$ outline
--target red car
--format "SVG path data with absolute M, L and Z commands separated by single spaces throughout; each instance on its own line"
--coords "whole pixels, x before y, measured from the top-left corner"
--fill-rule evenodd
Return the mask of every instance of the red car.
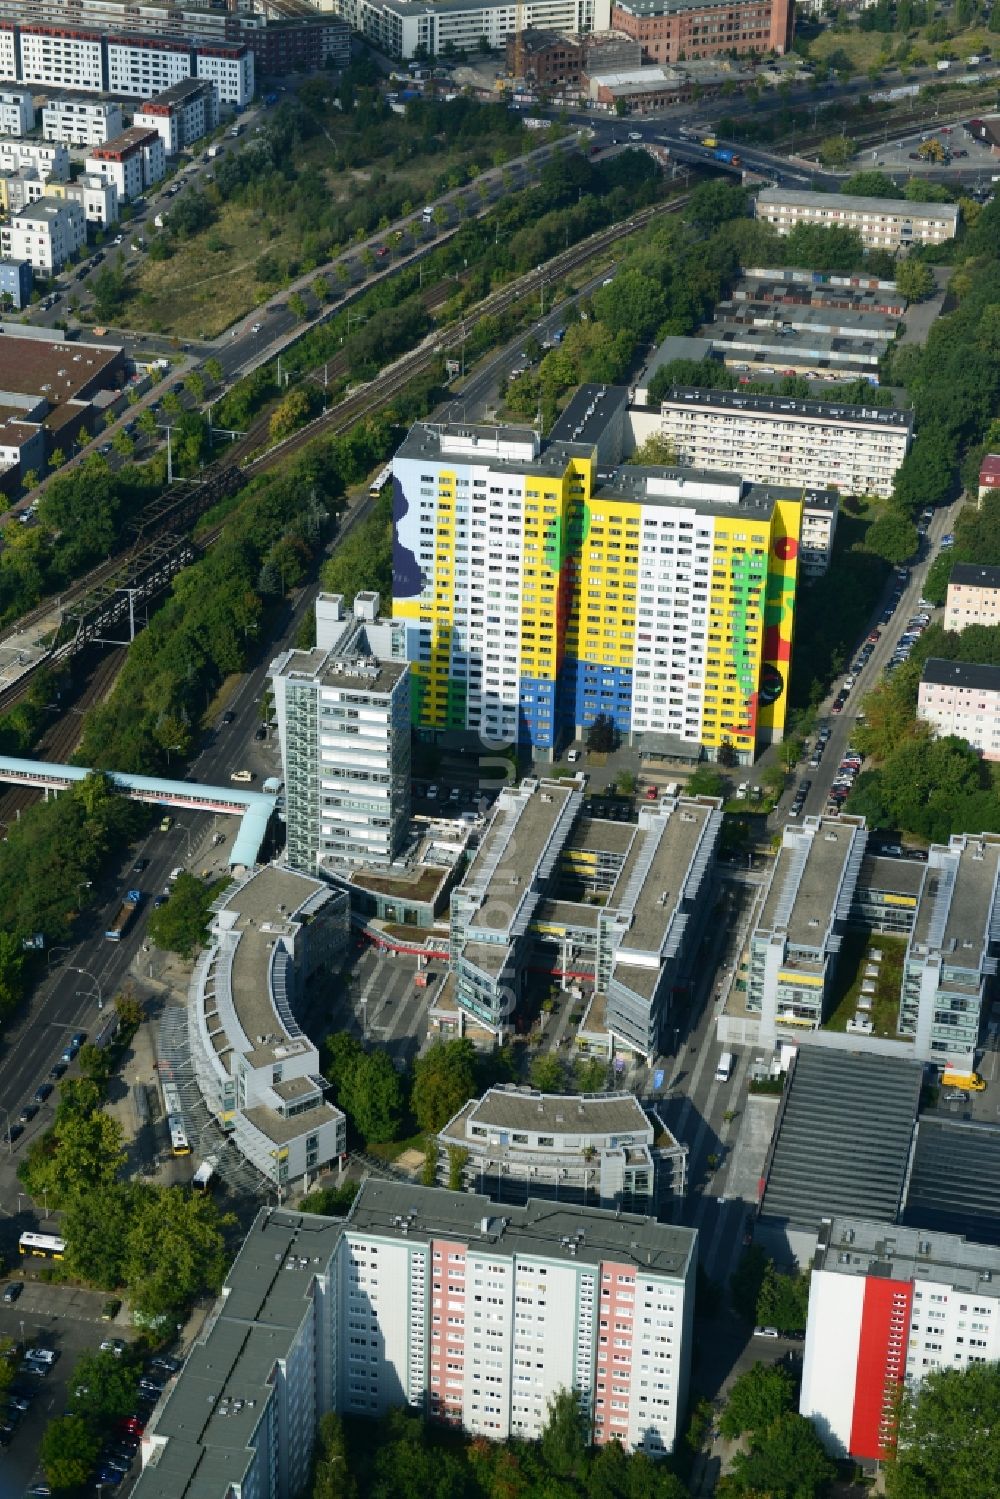
M 868 635 L 867 639 L 869 643 L 874 644 L 878 642 L 881 636 L 881 632 L 879 629 L 875 629 Z
M 383 245 L 375 247 L 375 256 L 380 259 L 385 258 L 389 255 L 389 251 L 387 247 Z

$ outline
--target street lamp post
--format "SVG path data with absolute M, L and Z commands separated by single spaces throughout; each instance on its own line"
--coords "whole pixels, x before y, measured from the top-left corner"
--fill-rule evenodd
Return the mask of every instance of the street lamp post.
M 100 983 L 93 973 L 86 969 L 75 965 L 68 965 L 67 971 L 71 971 L 76 972 L 88 978 L 94 985 L 97 998 L 97 1006 L 99 1011 L 103 1010 L 104 1004 L 102 989 Z

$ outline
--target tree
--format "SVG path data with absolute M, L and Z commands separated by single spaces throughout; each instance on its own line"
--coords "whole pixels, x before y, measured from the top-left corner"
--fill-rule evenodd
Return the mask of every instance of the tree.
M 151 915 L 148 928 L 150 938 L 161 948 L 188 957 L 204 944 L 207 937 L 211 903 L 217 886 L 207 884 L 185 871 L 175 881 L 167 901 Z
M 219 1290 L 227 1265 L 222 1228 L 236 1220 L 222 1217 L 211 1198 L 179 1187 L 143 1187 L 129 1226 L 122 1263 L 123 1280 L 133 1305 L 148 1317 L 178 1313 L 197 1293 Z
M 72 1414 L 82 1417 L 92 1425 L 107 1424 L 128 1414 L 134 1409 L 140 1369 L 130 1361 L 110 1351 L 99 1351 L 82 1355 L 75 1364 L 69 1387 L 69 1408 Z
M 214 384 L 218 384 L 222 383 L 224 376 L 223 368 L 220 362 L 214 355 L 205 361 L 204 370 L 205 376 Z
M 606 1087 L 608 1072 L 608 1061 L 603 1058 L 595 1056 L 577 1059 L 574 1068 L 574 1080 L 580 1093 L 598 1093 Z
M 941 1499 L 960 1494 L 966 1499 L 992 1499 L 1000 1489 L 1000 1364 L 970 1364 L 965 1368 L 945 1368 L 929 1372 L 914 1391 L 904 1394 L 900 1415 L 899 1440 L 895 1461 L 886 1467 L 886 1491 L 891 1499 Z
M 891 199 L 899 199 L 903 197 L 903 192 L 892 179 L 884 173 L 873 170 L 862 170 L 855 173 L 844 182 L 840 189 L 843 194 L 857 196 L 874 196 Z
M 84 1112 L 75 1111 L 57 1116 L 56 1125 L 40 1139 L 34 1142 L 18 1170 L 19 1177 L 34 1196 L 47 1195 L 50 1205 L 59 1207 L 88 1192 L 112 1185 L 125 1161 L 122 1126 L 112 1116 L 97 1108 Z M 83 1082 L 84 1086 L 92 1088 L 101 1096 L 97 1084 Z
M 388 1053 L 380 1049 L 361 1055 L 353 1073 L 351 1083 L 351 1112 L 358 1130 L 368 1143 L 381 1143 L 391 1141 L 396 1137 L 403 1111 L 403 1098 L 399 1077 Z
M 269 425 L 269 434 L 272 442 L 280 441 L 308 421 L 312 411 L 312 398 L 304 386 L 296 386 L 291 389 L 273 411 Z
M 761 1248 L 754 1246 L 747 1250 L 730 1278 L 730 1289 L 733 1307 L 747 1322 L 757 1323 L 757 1305 L 766 1270 L 771 1260 Z
M 303 321 L 309 316 L 309 309 L 304 297 L 298 292 L 293 292 L 288 299 L 288 307 L 298 321 Z
M 565 1074 L 563 1065 L 559 1057 L 549 1054 L 538 1054 L 531 1060 L 530 1075 L 532 1085 L 543 1093 L 558 1093 L 565 1090 Z
M 418 1123 L 425 1132 L 438 1132 L 448 1121 L 476 1092 L 475 1051 L 470 1041 L 463 1038 L 444 1042 L 436 1042 L 415 1062 L 411 1106 Z
M 835 135 L 826 138 L 820 142 L 818 149 L 819 156 L 824 165 L 834 167 L 843 167 L 853 158 L 855 152 L 853 143 L 843 135 Z
M 895 566 L 901 564 L 913 556 L 917 549 L 919 539 L 914 524 L 905 513 L 895 507 L 887 507 L 870 525 L 865 536 L 865 545 L 867 549 Z
M 814 1499 L 823 1493 L 836 1474 L 835 1465 L 826 1454 L 811 1422 L 796 1412 L 787 1412 L 762 1431 L 754 1434 L 748 1451 L 734 1455 L 729 1483 L 733 1494 L 748 1496 L 768 1495 L 768 1499 Z
M 658 433 L 653 433 L 639 446 L 628 460 L 629 465 L 646 466 L 674 466 L 677 462 L 677 453 L 676 446 L 670 438 Z
M 63 465 L 66 460 L 65 450 L 58 446 L 50 452 L 47 461 L 47 466 L 50 471 L 54 471 Z
M 809 1273 L 780 1272 L 770 1260 L 766 1266 L 757 1298 L 756 1321 L 759 1325 L 774 1326 L 784 1333 L 800 1334 L 805 1331 L 808 1313 L 809 1283 Z
M 618 733 L 613 720 L 608 714 L 597 714 L 587 731 L 587 747 L 589 751 L 600 753 L 611 753 L 617 748 L 618 740 Z
M 205 396 L 205 381 L 202 375 L 196 371 L 192 371 L 184 378 L 184 386 L 196 403 L 201 403 Z
M 541 1433 L 540 1445 L 542 1458 L 551 1472 L 563 1479 L 572 1480 L 583 1474 L 587 1451 L 586 1432 L 578 1394 L 570 1389 L 561 1389 L 549 1399 L 546 1424 Z
M 919 302 L 924 300 L 934 292 L 935 284 L 932 270 L 923 260 L 910 256 L 901 261 L 896 272 L 896 280 L 899 291 L 909 302 Z
M 349 1454 L 342 1418 L 334 1412 L 328 1412 L 321 1417 L 318 1424 L 318 1436 L 311 1499 L 356 1499 L 358 1490 L 356 1480 L 348 1468 Z
M 100 1439 L 81 1416 L 67 1415 L 50 1421 L 43 1432 L 40 1451 L 41 1462 L 46 1479 L 53 1490 L 74 1489 L 83 1486 L 91 1476 L 93 1466 L 101 1445 Z
M 729 1438 L 737 1438 L 745 1432 L 761 1432 L 783 1415 L 794 1408 L 795 1392 L 794 1382 L 789 1372 L 780 1365 L 768 1365 L 758 1362 L 738 1378 L 731 1389 L 719 1426 L 723 1435 Z

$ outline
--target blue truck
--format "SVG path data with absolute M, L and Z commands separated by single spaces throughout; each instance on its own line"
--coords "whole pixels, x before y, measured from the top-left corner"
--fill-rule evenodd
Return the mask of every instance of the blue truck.
M 126 894 L 112 923 L 105 931 L 105 938 L 110 941 L 119 942 L 127 930 L 142 901 L 142 893 L 137 889 L 129 889 Z

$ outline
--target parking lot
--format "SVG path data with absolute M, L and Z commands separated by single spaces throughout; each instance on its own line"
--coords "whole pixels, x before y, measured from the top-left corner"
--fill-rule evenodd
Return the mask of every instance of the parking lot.
M 962 124 L 956 123 L 925 128 L 865 151 L 860 159 L 861 164 L 894 173 L 940 175 L 943 168 L 969 173 L 980 173 L 971 180 L 977 186 L 988 187 L 992 180 L 1000 176 L 1000 162 L 988 147 L 975 139 Z
M 0 1459 L 0 1499 L 19 1499 L 37 1474 L 39 1444 L 47 1421 L 65 1411 L 67 1391 L 78 1356 L 96 1351 L 102 1340 L 111 1336 L 134 1339 L 135 1330 L 104 1322 L 101 1315 L 108 1298 L 104 1293 L 48 1284 L 33 1278 L 39 1261 L 33 1266 L 16 1265 L 4 1285 L 11 1281 L 24 1281 L 24 1290 L 12 1305 L 0 1300 L 0 1335 L 28 1347 L 45 1347 L 59 1355 L 49 1374 L 43 1376 L 19 1375 L 16 1384 L 27 1389 L 32 1396 L 29 1410 L 22 1417 Z

